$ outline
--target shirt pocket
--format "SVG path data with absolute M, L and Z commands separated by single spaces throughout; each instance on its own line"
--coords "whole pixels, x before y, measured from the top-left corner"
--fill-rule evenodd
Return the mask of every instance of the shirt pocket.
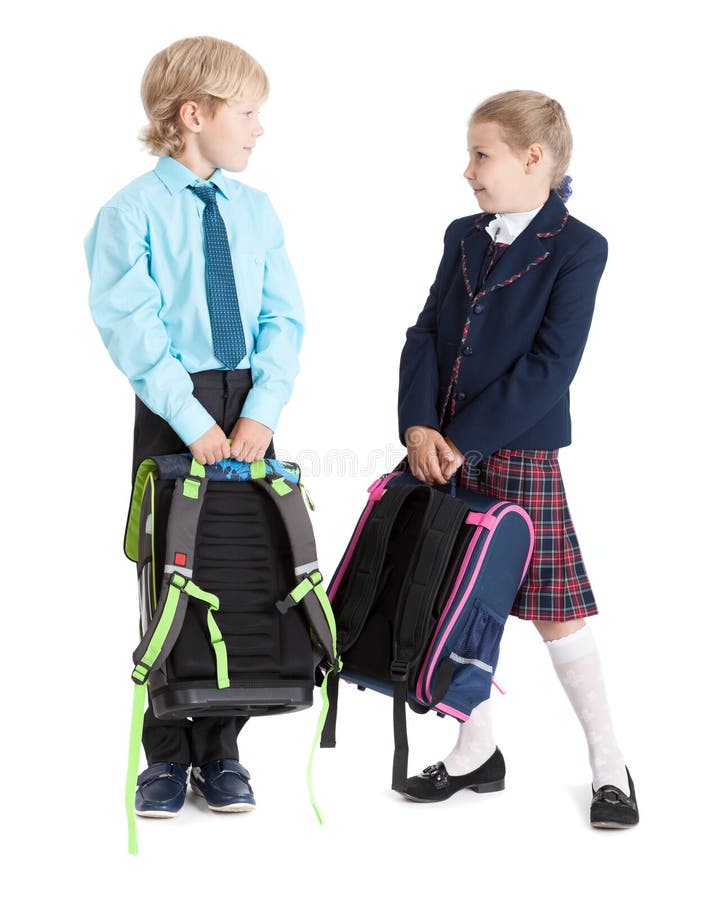
M 256 337 L 258 329 L 258 321 L 261 310 L 266 256 L 264 251 L 233 252 L 233 266 L 238 297 L 240 308 L 243 315 L 243 325 Z

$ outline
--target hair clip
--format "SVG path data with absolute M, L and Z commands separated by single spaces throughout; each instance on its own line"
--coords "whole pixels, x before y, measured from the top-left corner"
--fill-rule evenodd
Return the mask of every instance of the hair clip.
M 570 186 L 572 180 L 571 176 L 565 175 L 562 179 L 558 188 L 557 187 L 557 192 L 560 198 L 563 202 L 566 202 L 573 192 Z

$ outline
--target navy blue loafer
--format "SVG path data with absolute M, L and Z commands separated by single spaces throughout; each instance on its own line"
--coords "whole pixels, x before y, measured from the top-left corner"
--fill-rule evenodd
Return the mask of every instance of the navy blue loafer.
M 177 815 L 185 801 L 187 782 L 187 768 L 180 763 L 162 762 L 151 765 L 139 775 L 135 797 L 135 810 L 138 815 L 150 817 L 167 818 Z
M 252 789 L 249 783 L 250 773 L 235 759 L 222 759 L 210 762 L 201 767 L 193 767 L 190 780 L 193 791 L 204 798 L 211 810 L 221 812 L 241 812 L 250 811 L 255 808 L 255 801 Z

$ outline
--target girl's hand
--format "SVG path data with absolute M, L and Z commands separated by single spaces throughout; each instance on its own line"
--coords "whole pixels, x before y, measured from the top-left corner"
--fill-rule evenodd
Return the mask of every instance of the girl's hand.
M 229 456 L 240 461 L 252 462 L 263 458 L 273 435 L 273 431 L 258 421 L 240 416 L 229 437 L 232 443 Z
M 444 476 L 447 480 L 465 463 L 465 457 L 449 437 L 445 437 L 444 440 L 455 459 L 442 466 L 442 471 Z
M 412 426 L 405 431 L 405 440 L 408 452 L 408 460 L 412 474 L 421 482 L 429 484 L 436 482 L 446 485 L 450 476 L 445 477 L 443 470 L 454 465 L 455 459 L 453 451 L 439 432 L 434 429 L 423 426 Z
M 219 425 L 214 424 L 208 431 L 195 441 L 188 445 L 191 455 L 202 465 L 209 465 L 218 462 L 230 456 L 230 447 L 227 438 Z

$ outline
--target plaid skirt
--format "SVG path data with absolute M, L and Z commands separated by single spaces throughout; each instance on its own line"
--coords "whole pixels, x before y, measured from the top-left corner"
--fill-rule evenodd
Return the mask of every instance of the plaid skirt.
M 496 452 L 478 466 L 465 463 L 457 474 L 457 486 L 521 505 L 529 514 L 535 529 L 535 545 L 527 576 L 515 599 L 511 614 L 523 619 L 565 621 L 593 615 L 598 612 L 568 508 L 556 450 L 532 450 L 504 449 Z

